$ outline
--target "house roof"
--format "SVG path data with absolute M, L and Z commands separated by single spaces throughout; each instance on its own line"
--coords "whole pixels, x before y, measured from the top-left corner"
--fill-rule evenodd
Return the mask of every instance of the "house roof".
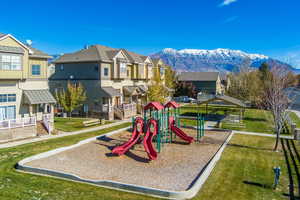
M 102 89 L 104 93 L 103 94 L 104 97 L 108 97 L 121 96 L 121 94 L 118 90 L 113 88 L 114 87 L 101 87 L 101 89 Z
M 152 61 L 154 65 L 157 65 L 158 63 L 161 59 L 158 59 L 152 58 Z
M 0 33 L 0 38 L 6 36 L 8 34 Z
M 211 102 L 217 100 L 225 101 L 226 102 L 237 106 L 240 107 L 246 108 L 247 107 L 246 104 L 245 104 L 240 100 L 229 96 L 223 95 L 205 95 L 199 98 L 198 99 L 198 103 L 201 104 Z
M 135 63 L 142 63 L 144 62 L 143 55 L 140 55 L 136 53 L 129 51 L 125 49 L 117 49 L 101 45 L 93 45 L 89 47 L 73 53 L 68 53 L 61 56 L 53 62 L 56 63 L 63 63 L 84 62 L 96 62 L 100 61 L 107 62 L 112 62 L 114 57 L 120 52 L 123 52 L 129 60 L 130 62 Z
M 36 104 L 51 103 L 56 103 L 56 101 L 54 97 L 52 95 L 49 90 L 24 90 L 24 94 L 26 98 L 25 97 L 25 102 L 32 105 Z
M 43 52 L 42 51 L 32 47 L 28 47 L 31 49 L 32 53 L 32 54 L 29 55 L 29 57 L 34 58 L 51 58 L 53 57 Z
M 144 61 L 143 57 L 145 56 L 129 51 L 125 49 L 121 49 L 125 52 L 126 55 L 132 63 L 143 63 Z
M 118 50 L 108 47 L 100 45 L 93 45 L 88 48 L 72 53 L 68 53 L 61 56 L 53 62 L 56 63 L 63 63 L 82 62 L 89 62 L 106 61 L 111 62 L 113 57 L 119 52 Z
M 219 72 L 183 72 L 179 74 L 178 80 L 181 81 L 217 81 L 217 80 L 219 76 Z

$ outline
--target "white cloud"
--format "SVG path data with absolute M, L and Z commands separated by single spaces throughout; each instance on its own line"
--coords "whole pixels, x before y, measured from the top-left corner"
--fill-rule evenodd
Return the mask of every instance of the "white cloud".
M 227 6 L 235 2 L 237 2 L 237 0 L 224 0 L 220 5 L 219 3 L 219 7 Z
M 235 21 L 238 19 L 238 16 L 232 16 L 227 18 L 222 22 L 225 24 Z

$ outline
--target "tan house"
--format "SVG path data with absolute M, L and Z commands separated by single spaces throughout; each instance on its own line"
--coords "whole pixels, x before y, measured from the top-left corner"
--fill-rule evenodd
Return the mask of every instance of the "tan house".
M 53 104 L 57 102 L 55 100 L 49 91 L 47 77 L 47 67 L 50 56 L 34 48 L 27 46 L 9 34 L 0 34 L 0 132 L 9 132 L 8 130 L 14 131 L 18 128 L 31 127 L 36 130 L 36 121 L 43 121 L 43 119 L 48 122 L 52 118 L 53 120 Z M 48 125 L 50 131 L 53 127 L 53 122 Z M 8 140 L 14 138 L 9 138 L 14 136 L 8 136 Z M 22 134 L 16 137 L 24 137 Z M 36 134 L 35 130 L 32 134 Z
M 65 54 L 54 61 L 55 67 L 55 71 L 50 78 L 50 88 L 53 93 L 58 90 L 66 87 L 68 81 L 75 82 L 79 82 L 84 86 L 87 95 L 87 99 L 83 108 L 78 111 L 82 113 L 87 112 L 90 114 L 103 117 L 107 119 L 121 118 L 121 119 L 132 116 L 136 114 L 136 108 L 139 108 L 139 105 L 146 103 L 147 99 L 147 89 L 153 74 L 153 63 L 150 57 L 137 54 L 125 49 L 117 49 L 100 45 L 93 45 L 73 53 Z

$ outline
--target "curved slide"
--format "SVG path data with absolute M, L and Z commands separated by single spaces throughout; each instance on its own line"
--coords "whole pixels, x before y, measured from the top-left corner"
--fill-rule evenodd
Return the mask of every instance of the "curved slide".
M 153 146 L 152 141 L 154 136 L 157 135 L 158 129 L 158 125 L 156 120 L 152 119 L 151 118 L 148 122 L 147 127 L 147 131 L 143 141 L 144 147 L 147 153 L 150 160 L 155 160 L 157 157 L 157 153 L 154 147 Z M 151 125 L 155 126 L 154 127 L 154 131 L 152 133 L 151 129 Z
M 138 117 L 137 119 L 136 117 L 133 133 L 131 137 L 128 142 L 127 142 L 120 146 L 115 147 L 112 151 L 113 154 L 122 155 L 126 153 L 134 144 L 136 144 L 140 136 L 143 132 L 143 130 L 144 122 L 142 118 Z M 139 123 L 141 126 L 139 132 L 137 128 L 137 127 Z
M 189 136 L 184 132 L 182 130 L 175 126 L 175 121 L 173 117 L 170 117 L 169 122 L 171 131 L 173 132 L 182 139 L 188 142 L 189 144 L 193 142 L 194 140 L 194 138 Z

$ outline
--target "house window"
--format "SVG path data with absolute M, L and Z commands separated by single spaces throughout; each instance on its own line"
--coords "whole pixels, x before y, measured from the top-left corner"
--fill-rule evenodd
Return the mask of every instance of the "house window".
M 32 65 L 32 75 L 41 75 L 41 66 L 39 65 Z
M 16 107 L 14 106 L 0 106 L 0 121 L 10 119 L 15 119 L 16 117 Z
M 16 94 L 8 94 L 7 98 L 8 100 L 8 102 L 16 102 Z
M 109 74 L 109 70 L 106 66 L 104 69 L 104 76 L 108 76 Z
M 126 73 L 127 69 L 126 70 L 127 66 L 126 68 L 126 63 L 120 63 L 120 74 L 122 74 Z
M 7 94 L 0 94 L 0 102 L 7 102 Z
M 139 78 L 144 78 L 144 72 L 145 74 L 144 69 L 144 65 L 140 64 L 139 67 Z
M 95 69 L 94 67 L 95 71 L 98 71 L 99 70 L 98 65 L 95 65 Z
M 63 71 L 64 69 L 64 65 L 62 63 L 60 66 L 60 70 Z
M 21 70 L 21 56 L 19 55 L 11 55 L 3 54 L 1 55 L 0 56 L 0 70 Z

